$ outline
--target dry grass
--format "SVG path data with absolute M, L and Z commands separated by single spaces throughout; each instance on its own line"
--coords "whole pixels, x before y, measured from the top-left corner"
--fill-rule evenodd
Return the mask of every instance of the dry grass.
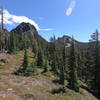
M 62 86 L 52 81 L 56 79 L 52 74 L 46 75 L 41 74 L 42 70 L 40 69 L 38 69 L 39 74 L 36 76 L 30 77 L 26 77 L 16 76 L 11 74 L 14 70 L 20 66 L 22 62 L 24 53 L 22 52 L 24 51 L 21 51 L 14 55 L 5 54 L 1 54 L 0 57 L 1 58 L 5 57 L 3 58 L 9 61 L 3 65 L 2 64 L 2 69 L 0 69 L 0 94 L 5 94 L 5 97 L 1 99 L 4 100 L 98 100 L 95 97 L 85 90 L 83 89 L 82 88 L 80 93 L 77 93 L 67 88 L 66 91 L 66 93 L 57 93 L 53 94 L 52 92 L 54 89 L 59 90 Z M 31 63 L 33 60 L 32 56 L 33 57 L 31 52 L 29 50 L 29 59 Z M 33 99 L 26 98 L 30 96 L 32 98 L 32 97 L 35 99 Z M 35 59 L 34 60 L 35 62 Z

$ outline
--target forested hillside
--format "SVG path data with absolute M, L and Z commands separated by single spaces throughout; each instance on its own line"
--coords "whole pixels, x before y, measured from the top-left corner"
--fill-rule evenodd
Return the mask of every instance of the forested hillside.
M 51 37 L 49 42 L 47 41 L 38 34 L 38 32 L 34 26 L 29 23 L 21 23 L 21 24 L 11 31 L 9 32 L 3 29 L 0 30 L 0 96 L 2 96 L 2 100 L 99 100 L 100 98 L 100 60 L 99 33 L 97 29 L 92 35 L 91 33 L 90 41 L 87 43 L 81 43 L 74 39 L 74 37 L 64 36 L 61 38 L 56 39 L 56 37 L 55 36 Z

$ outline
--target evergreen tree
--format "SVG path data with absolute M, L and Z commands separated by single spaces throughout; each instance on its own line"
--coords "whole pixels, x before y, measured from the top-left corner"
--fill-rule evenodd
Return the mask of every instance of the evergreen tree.
M 65 79 L 66 75 L 65 77 L 66 67 L 67 67 L 66 64 L 66 49 L 65 44 L 63 49 L 62 56 L 62 63 L 60 67 L 60 84 L 64 85 Z
M 43 54 L 41 50 L 38 51 L 37 60 L 37 66 L 42 67 L 43 67 L 44 63 L 44 61 Z
M 0 52 L 4 51 L 3 50 L 3 45 L 2 34 L 2 30 L 0 28 Z
M 70 88 L 76 91 L 77 92 L 79 92 L 79 86 L 77 76 L 77 70 L 76 57 L 75 47 L 75 43 L 74 39 L 72 39 L 71 48 L 70 46 L 70 51 L 69 64 L 69 81 L 68 79 L 69 83 L 70 84 L 68 84 Z
M 24 76 L 32 76 L 36 74 L 37 73 L 37 69 L 35 64 L 33 62 L 32 64 L 28 66 L 25 72 L 26 75 Z
M 78 51 L 76 56 L 77 66 L 77 71 L 78 77 L 81 81 L 86 82 L 87 80 L 86 76 L 87 77 L 88 77 L 87 74 L 88 74 L 87 71 L 88 67 L 87 69 L 88 64 L 87 60 L 88 54 L 86 57 L 86 50 L 81 50 L 83 49 L 79 50 Z
M 92 57 L 92 70 L 93 68 L 92 73 L 93 77 L 92 78 L 91 86 L 93 90 L 95 95 L 100 98 L 100 58 L 99 54 L 100 56 L 99 51 L 100 53 L 99 46 L 99 33 L 97 29 L 96 32 L 92 34 L 91 39 L 92 37 L 91 41 L 92 45 L 93 43 L 91 51 Z
M 25 49 L 24 55 L 24 59 L 22 64 L 20 68 L 14 73 L 17 75 L 28 76 L 32 76 L 36 74 L 37 74 L 37 69 L 35 63 L 33 61 L 29 66 L 28 53 L 27 55 L 27 50 Z
M 32 51 L 34 54 L 35 59 L 36 58 L 38 53 L 38 48 L 37 41 L 35 39 L 34 42 L 32 46 Z
M 25 76 L 27 76 L 27 68 L 29 67 L 28 54 L 26 48 L 24 52 L 24 57 L 23 62 L 21 66 L 15 73 L 15 74 Z
M 10 35 L 9 42 L 9 53 L 14 53 L 16 50 L 16 36 L 13 31 Z
M 84 82 L 88 84 L 89 84 L 90 78 L 91 80 L 92 72 L 91 74 L 92 70 L 91 65 L 92 64 L 91 59 L 91 53 L 89 47 L 90 49 L 89 45 L 85 52 L 85 55 L 83 61 L 84 59 L 84 67 L 82 69 L 84 72 L 84 76 L 83 74 L 84 78 Z
M 28 66 L 29 68 L 29 63 L 28 56 L 28 52 L 25 48 L 24 58 L 23 65 L 22 63 L 23 69 L 22 67 L 23 71 L 24 72 L 25 72 L 27 68 Z
M 49 62 L 46 58 L 45 60 L 44 67 L 44 71 L 43 72 L 45 73 L 50 71 L 50 67 Z
M 49 52 L 50 55 L 49 58 L 50 56 L 49 60 L 50 58 L 51 70 L 55 73 L 53 74 L 58 74 L 58 60 L 57 62 L 58 58 L 58 52 L 56 48 L 56 40 L 55 36 L 51 37 L 50 39 Z
M 4 52 L 5 46 L 5 34 L 4 30 L 0 30 L 0 51 L 3 52 Z

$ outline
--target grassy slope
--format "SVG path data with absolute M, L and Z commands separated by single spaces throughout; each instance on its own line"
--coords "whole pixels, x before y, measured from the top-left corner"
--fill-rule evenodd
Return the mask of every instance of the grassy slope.
M 8 62 L 5 64 L 1 64 L 0 69 L 0 94 L 4 95 L 4 98 L 0 99 L 1 100 L 98 100 L 88 92 L 82 88 L 80 93 L 77 93 L 69 89 L 66 89 L 66 93 L 51 94 L 53 93 L 51 92 L 55 89 L 57 90 L 58 89 L 62 86 L 57 83 L 54 83 L 53 80 L 57 80 L 55 79 L 57 78 L 52 75 L 48 76 L 41 74 L 42 70 L 40 69 L 38 69 L 39 74 L 37 76 L 29 77 L 24 77 L 12 75 L 11 73 L 17 68 L 21 65 L 23 58 L 23 53 L 22 51 L 14 55 L 2 54 L 2 57 L 0 54 L 0 59 L 3 58 L 7 60 Z M 32 61 L 32 56 L 29 52 L 30 62 Z M 26 97 L 30 97 L 28 96 L 35 98 L 33 99 L 25 99 Z

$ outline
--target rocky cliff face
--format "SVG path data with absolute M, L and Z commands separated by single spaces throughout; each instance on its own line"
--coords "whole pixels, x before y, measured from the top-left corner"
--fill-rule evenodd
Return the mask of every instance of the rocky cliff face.
M 16 28 L 11 31 L 11 32 L 16 31 L 18 32 L 16 33 L 22 33 L 30 31 L 33 32 L 37 32 L 36 28 L 32 25 L 29 23 L 23 23 L 25 22 L 22 23 L 16 27 Z
M 72 39 L 70 36 L 66 35 L 62 36 L 64 37 L 59 37 L 56 41 L 56 43 L 60 46 L 58 47 L 62 47 L 64 44 L 68 47 L 72 46 L 71 45 Z M 88 43 L 80 42 L 76 40 L 75 41 L 76 45 L 80 48 L 85 49 L 88 47 Z

